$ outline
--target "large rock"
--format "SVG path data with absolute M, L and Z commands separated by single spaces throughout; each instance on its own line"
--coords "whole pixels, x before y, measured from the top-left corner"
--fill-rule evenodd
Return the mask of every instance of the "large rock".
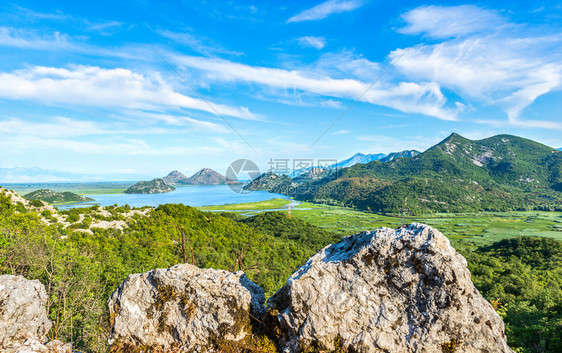
M 17 349 L 25 340 L 43 342 L 46 340 L 46 335 L 52 325 L 47 315 L 45 307 L 47 300 L 47 295 L 44 287 L 38 280 L 28 280 L 21 276 L 1 275 L 0 278 L 0 351 L 5 351 Z
M 309 352 L 327 351 L 400 353 L 419 352 L 479 352 L 483 353 L 512 352 L 507 345 L 503 321 L 472 284 L 466 260 L 451 247 L 447 238 L 430 226 L 414 223 L 396 230 L 384 228 L 347 237 L 337 244 L 328 246 L 308 260 L 306 264 L 290 277 L 285 286 L 268 301 L 267 321 L 274 326 L 284 352 Z
M 130 275 L 109 298 L 111 332 L 109 341 L 112 352 L 128 350 L 133 346 L 160 351 L 181 349 L 185 351 L 200 351 L 211 346 L 219 346 L 225 342 L 235 342 L 243 340 L 249 333 L 251 319 L 262 317 L 264 310 L 263 304 L 265 300 L 263 290 L 247 278 L 243 272 L 230 273 L 226 271 L 210 269 L 200 269 L 192 265 L 184 264 L 165 269 L 159 269 L 141 274 Z

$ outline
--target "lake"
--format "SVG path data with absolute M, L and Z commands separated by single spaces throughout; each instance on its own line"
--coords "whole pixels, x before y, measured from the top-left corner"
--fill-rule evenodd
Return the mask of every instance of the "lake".
M 261 201 L 277 198 L 290 199 L 286 195 L 271 193 L 264 191 L 255 191 L 245 194 L 239 194 L 234 192 L 226 185 L 220 185 L 216 186 L 179 186 L 173 191 L 168 193 L 154 194 L 94 194 L 85 196 L 95 199 L 95 201 L 71 204 L 60 205 L 56 208 L 65 209 L 79 207 L 88 207 L 93 205 L 108 206 L 116 204 L 121 205 L 127 204 L 133 207 L 152 206 L 157 206 L 161 204 L 174 203 L 181 203 L 196 207 L 201 206 L 220 205 Z

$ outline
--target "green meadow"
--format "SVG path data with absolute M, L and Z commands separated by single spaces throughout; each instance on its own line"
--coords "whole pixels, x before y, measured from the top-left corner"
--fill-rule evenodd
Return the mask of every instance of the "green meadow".
M 374 214 L 341 207 L 322 205 L 305 202 L 301 202 L 291 208 L 291 215 L 317 226 L 344 235 L 348 235 L 367 230 L 372 230 L 381 227 L 396 227 L 406 223 L 416 222 L 428 224 L 438 229 L 450 239 L 453 245 L 460 245 L 474 248 L 501 240 L 522 236 L 537 236 L 550 238 L 562 241 L 562 212 L 541 212 L 537 211 L 462 213 L 447 213 L 422 216 L 395 216 Z M 234 212 L 249 216 L 267 210 L 277 210 L 283 212 L 288 212 L 289 200 L 279 199 L 249 203 L 202 207 L 201 210 Z

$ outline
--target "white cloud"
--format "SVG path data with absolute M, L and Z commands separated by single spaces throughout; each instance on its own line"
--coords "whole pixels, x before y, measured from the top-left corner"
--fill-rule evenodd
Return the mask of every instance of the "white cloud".
M 162 122 L 175 128 L 163 128 L 157 127 L 152 124 L 142 124 L 147 126 L 140 128 L 130 128 L 130 125 L 118 124 L 111 122 L 102 122 L 72 119 L 65 117 L 58 116 L 50 119 L 42 119 L 45 121 L 28 121 L 17 118 L 10 118 L 0 122 L 0 134 L 3 136 L 11 135 L 16 136 L 31 136 L 49 138 L 73 138 L 86 136 L 105 135 L 144 135 L 167 134 L 177 134 L 179 130 L 175 127 L 186 127 L 190 131 L 199 131 L 227 133 L 230 132 L 225 126 L 206 121 L 199 120 L 184 116 L 177 116 L 143 112 L 138 112 L 133 113 L 135 118 L 135 125 L 139 125 L 139 117 L 151 120 L 150 122 Z M 181 131 L 187 131 L 183 128 Z
M 436 85 L 452 90 L 466 100 L 480 104 L 497 106 L 505 111 L 511 124 L 516 126 L 537 127 L 550 127 L 558 125 L 551 122 L 525 121 L 520 118 L 522 111 L 534 102 L 537 97 L 561 88 L 562 82 L 562 39 L 559 34 L 537 36 L 523 26 L 510 24 L 498 17 L 496 13 L 470 6 L 449 8 L 439 7 L 424 7 L 413 10 L 403 17 L 410 22 L 406 32 L 420 34 L 425 33 L 433 37 L 461 36 L 433 44 L 424 44 L 409 48 L 407 53 L 395 64 L 396 68 L 410 80 L 433 81 Z M 399 57 L 405 49 L 398 49 L 390 54 L 391 60 Z M 502 27 L 497 23 L 506 23 Z
M 154 113 L 138 111 L 134 111 L 129 113 L 131 115 L 137 117 L 149 118 L 157 121 L 161 121 L 167 124 L 175 126 L 185 126 L 190 127 L 197 130 L 203 131 L 225 133 L 232 132 L 223 124 L 217 124 L 212 122 L 194 119 L 190 117 L 165 114 Z
M 103 32 L 109 29 L 121 27 L 124 23 L 117 21 L 104 21 L 106 22 L 94 23 L 89 25 L 88 28 L 90 30 Z
M 358 8 L 365 2 L 361 0 L 329 0 L 309 9 L 305 10 L 298 14 L 288 19 L 287 23 L 307 21 L 324 19 L 330 15 L 339 13 L 352 11 Z
M 344 50 L 340 52 L 332 52 L 323 54 L 318 60 L 311 65 L 306 69 L 336 78 L 353 78 L 366 81 L 374 81 L 383 71 L 379 63 L 373 62 L 351 51 Z
M 361 141 L 365 151 L 371 153 L 388 153 L 414 149 L 420 151 L 424 151 L 428 148 L 436 144 L 446 136 L 439 137 L 431 136 L 424 136 L 414 135 L 408 136 L 407 143 L 405 147 L 404 139 L 400 137 L 395 137 L 388 135 L 369 135 L 367 136 L 358 136 L 356 140 Z
M 74 45 L 70 43 L 68 36 L 59 32 L 55 32 L 50 36 L 39 36 L 35 33 L 24 29 L 16 29 L 8 27 L 0 27 L 0 45 L 27 49 L 50 50 L 70 49 L 74 47 Z
M 348 134 L 351 132 L 348 130 L 343 129 L 345 130 L 339 130 L 332 133 L 332 135 L 341 135 Z
M 163 36 L 172 40 L 177 43 L 188 46 L 198 53 L 205 55 L 223 54 L 232 55 L 241 55 L 244 53 L 229 50 L 223 48 L 212 41 L 210 39 L 199 36 L 197 36 L 187 32 L 174 32 L 167 30 L 161 30 L 157 32 Z
M 205 100 L 190 97 L 176 91 L 157 74 L 146 75 L 126 69 L 104 69 L 99 67 L 85 66 L 75 66 L 68 69 L 36 66 L 31 68 L 12 72 L 0 74 L 0 98 L 19 100 L 30 100 L 46 104 L 58 104 L 87 106 L 140 109 L 172 109 L 183 108 L 199 110 L 214 113 Z M 212 105 L 220 114 L 245 119 L 257 119 L 246 107 L 234 107 L 212 103 Z
M 356 100 L 362 94 L 361 101 L 393 108 L 408 113 L 419 113 L 447 120 L 454 120 L 455 112 L 443 106 L 446 101 L 437 84 L 430 82 L 401 82 L 394 84 L 381 82 L 369 89 L 371 83 L 353 79 L 337 79 L 315 72 L 251 66 L 220 59 L 172 55 L 173 60 L 181 65 L 197 69 L 205 73 L 205 78 L 216 81 L 231 82 L 248 82 L 282 90 L 298 90 L 319 95 Z
M 49 138 L 72 137 L 77 137 L 89 135 L 106 134 L 111 134 L 113 130 L 102 129 L 97 122 L 73 120 L 63 117 L 56 117 L 48 122 L 30 122 L 15 118 L 8 119 L 0 122 L 0 132 L 3 136 L 10 135 L 14 135 L 21 136 L 25 135 L 34 136 L 41 136 Z
M 63 138 L 48 138 L 37 136 L 13 136 L 0 140 L 0 150 L 11 150 L 23 154 L 34 152 L 58 151 L 67 154 L 71 153 L 89 155 L 128 156 L 187 156 L 215 154 L 224 153 L 225 149 L 213 146 L 197 146 L 191 147 L 175 146 L 155 148 L 150 145 L 142 139 L 121 139 L 117 142 L 114 140 L 110 140 L 101 142 L 79 141 Z
M 505 21 L 498 15 L 492 11 L 482 9 L 473 5 L 451 6 L 450 7 L 438 6 L 422 6 L 403 14 L 402 19 L 407 22 L 407 26 L 398 31 L 408 34 L 425 34 L 434 38 L 448 38 L 491 30 L 495 30 L 500 26 L 504 25 Z
M 325 38 L 321 37 L 313 36 L 304 36 L 297 39 L 300 45 L 304 47 L 311 47 L 319 50 L 325 47 L 326 43 L 326 42 Z

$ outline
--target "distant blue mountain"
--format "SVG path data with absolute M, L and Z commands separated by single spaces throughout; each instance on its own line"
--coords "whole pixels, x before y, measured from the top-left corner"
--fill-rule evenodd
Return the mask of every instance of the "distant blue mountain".
M 388 155 L 383 153 L 373 154 L 369 154 L 357 153 L 349 158 L 341 161 L 330 166 L 331 169 L 338 168 L 345 168 L 350 167 L 356 164 L 366 164 L 376 160 L 380 160 Z
M 562 147 L 560 148 L 557 149 L 561 151 L 562 151 Z
M 338 169 L 351 167 L 356 164 L 366 164 L 375 161 L 388 162 L 400 158 L 405 158 L 414 157 L 422 152 L 415 150 L 404 150 L 406 151 L 394 152 L 387 154 L 382 153 L 370 154 L 357 153 L 351 157 L 326 167 L 310 167 L 292 172 L 289 176 L 294 179 L 316 179 L 324 176 L 329 172 Z

